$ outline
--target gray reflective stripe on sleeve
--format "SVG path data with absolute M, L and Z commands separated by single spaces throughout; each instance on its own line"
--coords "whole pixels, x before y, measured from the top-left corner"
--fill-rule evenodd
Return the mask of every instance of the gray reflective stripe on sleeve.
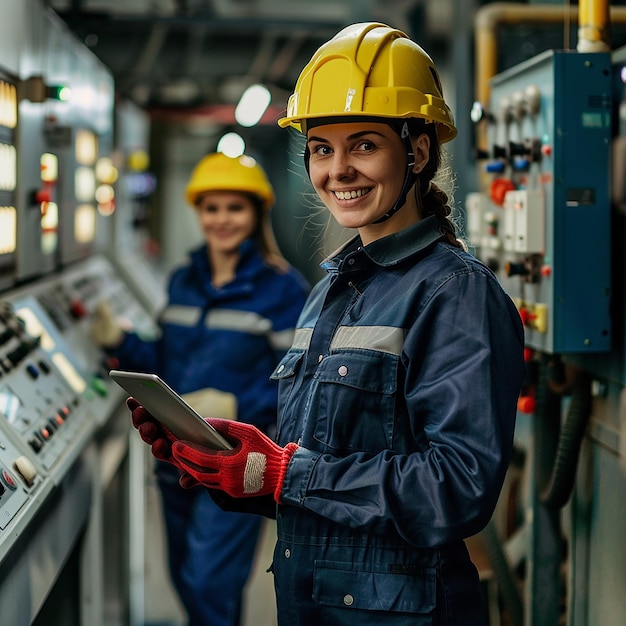
M 163 311 L 160 316 L 160 321 L 163 322 L 176 324 L 190 327 L 195 326 L 199 321 L 203 310 L 199 307 L 193 307 L 181 305 L 168 305 Z
M 208 328 L 246 332 L 255 335 L 268 335 L 268 340 L 273 349 L 287 351 L 291 345 L 294 334 L 293 328 L 273 333 L 271 321 L 253 312 L 234 310 L 219 309 L 210 311 L 205 317 L 205 324 Z M 161 321 L 191 327 L 196 325 L 199 321 L 202 309 L 198 307 L 190 307 L 179 305 L 169 305 L 160 316 Z
M 293 340 L 295 334 L 294 329 L 286 329 L 286 330 L 275 332 L 271 332 L 268 338 L 270 344 L 274 350 L 281 351 L 287 351 L 292 345 Z
M 342 349 L 364 349 L 388 353 L 396 355 L 400 355 L 404 341 L 405 335 L 404 329 L 400 328 L 384 326 L 359 326 L 353 327 L 345 326 L 341 326 L 337 331 L 331 342 L 330 351 Z
M 210 328 L 245 332 L 257 335 L 271 333 L 272 325 L 271 321 L 253 312 L 236 310 L 222 309 L 217 309 L 208 312 L 205 318 L 205 325 Z
M 291 347 L 295 349 L 308 350 L 310 343 L 313 330 L 312 328 L 297 328 L 294 335 L 293 342 Z

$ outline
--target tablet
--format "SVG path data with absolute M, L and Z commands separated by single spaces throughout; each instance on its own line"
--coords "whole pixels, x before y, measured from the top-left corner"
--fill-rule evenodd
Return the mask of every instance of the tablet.
M 179 439 L 192 442 L 215 449 L 232 449 L 233 447 L 212 425 L 207 422 L 169 386 L 155 374 L 111 370 L 109 374 L 111 378 L 150 412 L 154 418 L 166 427 Z

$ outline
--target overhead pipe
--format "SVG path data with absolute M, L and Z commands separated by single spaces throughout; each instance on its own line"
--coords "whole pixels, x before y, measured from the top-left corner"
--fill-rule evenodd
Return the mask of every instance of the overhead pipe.
M 477 10 L 475 17 L 475 53 L 476 63 L 475 90 L 476 100 L 486 107 L 490 98 L 490 79 L 498 73 L 497 60 L 497 32 L 502 25 L 552 24 L 565 23 L 578 19 L 580 10 L 579 51 L 589 51 L 593 48 L 597 51 L 606 50 L 609 23 L 626 24 L 626 7 L 609 6 L 608 0 L 580 0 L 580 7 L 575 6 L 563 7 L 556 5 L 535 5 L 499 2 L 488 4 Z M 478 129 L 477 148 L 486 149 L 486 129 L 481 125 Z
M 579 5 L 579 22 L 577 52 L 610 52 L 609 11 L 609 4 L 608 0 L 580 0 Z

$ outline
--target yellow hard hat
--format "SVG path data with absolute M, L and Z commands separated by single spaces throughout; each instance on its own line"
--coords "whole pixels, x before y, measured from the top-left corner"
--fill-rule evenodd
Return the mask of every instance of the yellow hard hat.
M 199 194 L 211 191 L 231 191 L 255 194 L 261 201 L 266 211 L 274 204 L 275 198 L 273 189 L 263 169 L 252 157 L 245 155 L 237 157 L 230 157 L 220 152 L 207 155 L 200 160 L 193 170 L 185 190 L 185 197 L 189 204 L 195 207 Z
M 319 48 L 300 74 L 293 93 L 289 98 L 286 116 L 277 121 L 280 127 L 292 126 L 300 132 L 305 132 L 307 119 L 358 116 L 394 118 L 420 118 L 436 123 L 439 140 L 443 143 L 452 140 L 457 134 L 452 113 L 445 102 L 438 72 L 430 56 L 403 32 L 380 23 L 358 23 L 345 28 Z

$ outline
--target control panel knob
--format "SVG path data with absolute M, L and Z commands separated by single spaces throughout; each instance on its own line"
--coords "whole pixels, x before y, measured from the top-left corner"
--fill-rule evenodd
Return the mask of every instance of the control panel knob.
M 515 190 L 516 187 L 512 180 L 508 179 L 509 178 L 498 177 L 491 182 L 489 190 L 489 196 L 493 203 L 499 206 L 503 206 L 506 192 Z
M 475 101 L 472 106 L 470 112 L 470 118 L 474 123 L 478 123 L 482 121 L 486 121 L 490 123 L 495 121 L 495 117 L 493 113 L 489 111 L 479 102 Z
M 541 107 L 541 93 L 539 88 L 536 84 L 531 84 L 526 87 L 524 91 L 524 97 L 527 110 L 530 115 L 533 116 L 537 115 L 540 111 Z
M 29 487 L 33 485 L 34 482 L 37 475 L 37 469 L 28 457 L 22 455 L 15 460 L 14 465 L 15 469 L 21 476 Z

